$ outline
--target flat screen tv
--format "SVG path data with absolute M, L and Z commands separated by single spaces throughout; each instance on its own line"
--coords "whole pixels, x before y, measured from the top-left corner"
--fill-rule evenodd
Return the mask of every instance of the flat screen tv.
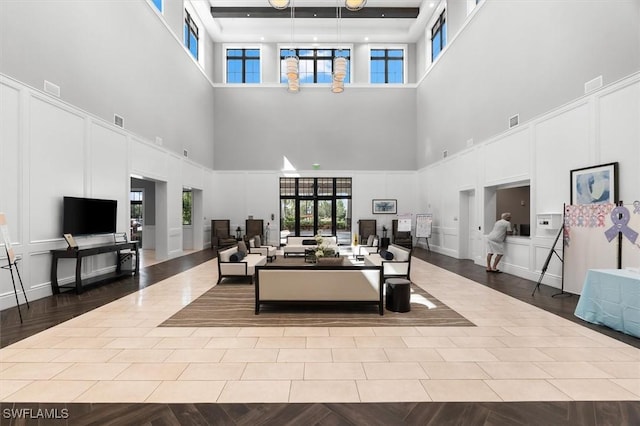
M 63 234 L 82 235 L 107 234 L 116 232 L 117 212 L 117 200 L 111 200 L 71 197 L 64 196 L 63 201 Z

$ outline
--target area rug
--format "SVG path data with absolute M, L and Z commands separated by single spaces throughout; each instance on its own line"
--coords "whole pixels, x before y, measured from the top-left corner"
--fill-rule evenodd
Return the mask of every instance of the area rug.
M 377 306 L 340 304 L 336 305 L 320 304 L 262 305 L 259 315 L 255 315 L 255 297 L 254 286 L 245 282 L 224 281 L 205 293 L 190 304 L 162 323 L 161 327 L 332 327 L 431 326 L 475 326 L 471 322 L 414 284 L 411 285 L 411 312 L 397 313 L 385 309 L 383 317 L 379 315 Z

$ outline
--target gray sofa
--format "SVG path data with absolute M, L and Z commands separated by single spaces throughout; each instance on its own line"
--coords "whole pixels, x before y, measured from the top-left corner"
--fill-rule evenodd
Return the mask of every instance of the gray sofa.
M 255 315 L 259 314 L 261 304 L 288 304 L 297 302 L 367 304 L 374 304 L 378 306 L 379 314 L 383 316 L 383 283 L 382 268 L 378 266 L 274 266 L 262 267 L 258 266 L 256 274 L 255 293 Z

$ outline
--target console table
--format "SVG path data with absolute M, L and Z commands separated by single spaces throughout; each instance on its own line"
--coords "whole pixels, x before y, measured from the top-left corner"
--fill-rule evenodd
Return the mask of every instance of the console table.
M 88 246 L 75 249 L 57 249 L 51 250 L 52 255 L 51 276 L 51 284 L 53 294 L 60 294 L 60 287 L 70 287 L 70 285 L 65 285 L 59 286 L 58 281 L 57 272 L 59 259 L 76 259 L 75 280 L 74 286 L 77 294 L 83 293 L 83 281 L 81 276 L 82 268 L 82 259 L 86 257 L 113 252 L 117 252 L 117 263 L 115 273 L 106 274 L 84 280 L 84 284 L 94 283 L 126 275 L 137 274 L 139 270 L 139 250 L 137 241 L 132 241 L 128 242 L 123 242 Z M 131 270 L 122 270 L 120 252 L 123 250 L 132 250 L 135 255 L 135 267 Z

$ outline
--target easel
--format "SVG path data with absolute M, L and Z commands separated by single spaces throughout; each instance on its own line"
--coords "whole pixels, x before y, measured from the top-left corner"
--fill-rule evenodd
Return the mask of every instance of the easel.
M 554 253 L 558 258 L 562 264 L 561 283 L 561 292 L 552 295 L 552 297 L 561 296 L 570 296 L 573 294 L 564 292 L 564 263 L 563 258 L 558 253 L 555 248 L 560 237 L 563 233 L 564 229 L 564 214 L 563 217 L 563 221 L 549 252 L 544 264 L 542 268 L 542 271 L 538 281 L 532 293 L 533 297 L 535 293 L 539 289 L 544 276 L 547 270 L 551 259 Z M 564 206 L 563 209 L 564 212 Z
M 424 238 L 426 242 L 427 250 L 430 251 L 429 241 L 428 240 L 432 232 L 432 228 L 433 216 L 430 212 L 426 214 L 416 214 L 416 246 L 418 243 L 420 238 Z
M 428 237 L 416 237 L 416 245 L 418 245 L 419 241 L 420 238 L 424 238 L 426 242 L 428 252 L 429 250 L 430 252 L 429 240 L 428 242 Z
M 2 234 L 8 263 L 6 266 L 1 266 L 0 268 L 10 270 L 15 296 L 21 324 L 23 323 L 15 280 L 14 278 L 13 269 L 15 268 L 26 304 L 28 309 L 30 309 L 29 303 L 24 288 L 17 264 L 19 260 L 21 260 L 20 256 L 15 255 L 13 248 L 11 246 L 8 229 L 6 222 L 6 218 L 4 213 L 0 213 L 0 230 Z

